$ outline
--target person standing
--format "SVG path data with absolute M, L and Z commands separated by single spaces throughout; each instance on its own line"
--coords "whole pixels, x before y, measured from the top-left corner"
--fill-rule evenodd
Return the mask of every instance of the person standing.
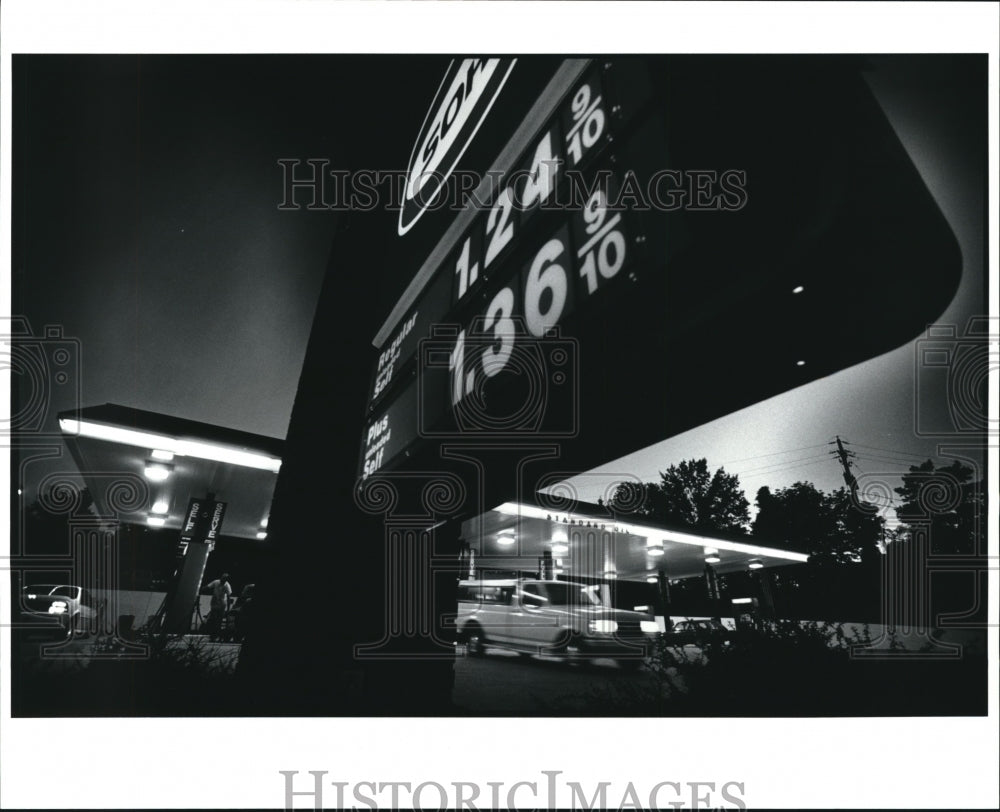
M 230 607 L 232 592 L 228 573 L 223 573 L 219 578 L 209 583 L 206 588 L 211 591 L 211 597 L 210 612 L 206 623 L 210 635 L 214 637 L 218 635 L 224 618 Z

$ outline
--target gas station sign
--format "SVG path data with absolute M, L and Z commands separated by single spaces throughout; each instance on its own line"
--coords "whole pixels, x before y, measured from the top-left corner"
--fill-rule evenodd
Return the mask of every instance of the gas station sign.
M 475 217 L 380 354 L 373 377 L 359 473 L 363 479 L 389 464 L 418 437 L 492 435 L 499 431 L 545 436 L 569 436 L 578 428 L 572 417 L 577 355 L 574 342 L 560 339 L 560 329 L 578 313 L 586 314 L 592 299 L 600 299 L 609 285 L 625 277 L 641 252 L 642 238 L 635 217 L 617 203 L 621 183 L 609 167 L 596 168 L 595 162 L 612 142 L 614 125 L 625 119 L 621 105 L 612 104 L 596 70 L 592 70 L 571 88 L 493 195 L 492 203 Z M 421 340 L 426 344 L 413 365 Z M 410 363 L 409 374 L 399 374 Z
M 393 400 L 383 409 L 376 410 L 366 424 L 359 474 L 363 479 L 381 469 L 389 461 L 395 459 L 417 439 L 418 408 L 417 387 L 415 383 L 411 383 Z
M 191 498 L 184 516 L 180 534 L 180 542 L 215 542 L 221 534 L 221 529 L 227 506 L 227 502 L 196 498 Z
M 440 193 L 446 181 L 481 126 L 515 64 L 516 59 L 497 59 L 469 58 L 452 62 L 439 88 L 411 154 L 406 187 L 399 217 L 398 235 L 406 234 Z
M 791 71 L 778 58 L 667 57 L 564 61 L 505 144 L 465 208 L 443 226 L 445 231 L 377 338 L 380 352 L 370 387 L 358 474 L 363 479 L 415 456 L 425 465 L 442 465 L 434 443 L 467 439 L 500 443 L 515 437 L 559 442 L 559 470 L 592 467 L 891 349 L 916 335 L 939 312 L 957 284 L 960 264 L 953 237 L 872 95 L 849 60 L 812 60 Z M 425 187 L 451 172 L 510 73 L 530 69 L 524 57 L 516 64 L 492 60 L 453 61 L 413 149 L 398 234 L 405 235 L 421 213 L 406 209 Z M 887 314 L 883 305 L 903 284 L 911 294 L 908 307 Z M 842 319 L 845 297 L 854 305 L 854 322 Z

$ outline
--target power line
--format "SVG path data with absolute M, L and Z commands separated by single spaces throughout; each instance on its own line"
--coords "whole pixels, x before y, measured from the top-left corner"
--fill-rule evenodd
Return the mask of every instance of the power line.
M 772 456 L 796 452 L 824 446 L 827 443 L 819 443 L 821 444 L 812 445 L 786 450 L 753 456 L 745 458 L 733 460 L 722 463 L 722 466 Z
M 919 454 L 917 453 L 871 446 L 858 443 L 853 443 L 855 446 L 883 452 L 887 452 L 890 454 L 902 456 L 912 456 L 924 460 L 935 456 L 937 455 Z
M 915 464 L 910 460 L 893 459 L 889 457 L 876 455 L 865 454 L 863 455 L 858 455 L 858 459 L 862 459 L 871 462 L 875 462 L 883 464 L 888 464 L 911 467 Z
M 823 457 L 823 458 L 815 460 L 803 462 L 796 465 L 792 465 L 769 471 L 762 471 L 746 475 L 748 479 L 774 475 L 799 468 L 818 464 L 822 461 L 825 462 L 827 458 Z M 740 474 L 740 476 L 744 476 L 744 474 Z
M 794 466 L 798 463 L 813 461 L 824 460 L 828 457 L 825 453 L 817 455 L 813 455 L 801 458 L 776 462 L 760 466 L 756 466 L 740 471 L 731 472 L 739 476 L 747 475 L 751 473 L 764 472 L 768 469 L 772 469 L 776 472 L 787 466 Z

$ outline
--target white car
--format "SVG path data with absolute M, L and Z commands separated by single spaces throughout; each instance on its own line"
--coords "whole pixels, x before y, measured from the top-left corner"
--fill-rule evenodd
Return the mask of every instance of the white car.
M 488 645 L 529 654 L 550 654 L 573 660 L 601 657 L 613 658 L 625 667 L 638 667 L 658 632 L 658 627 L 651 615 L 609 607 L 602 599 L 599 586 L 556 580 L 505 580 L 460 581 L 456 624 L 459 642 L 464 642 L 468 656 L 480 656 Z
M 22 590 L 20 611 L 26 630 L 48 631 L 54 637 L 87 636 L 92 632 L 97 633 L 104 609 L 104 601 L 97 600 L 88 589 L 72 585 L 37 584 L 26 586 Z

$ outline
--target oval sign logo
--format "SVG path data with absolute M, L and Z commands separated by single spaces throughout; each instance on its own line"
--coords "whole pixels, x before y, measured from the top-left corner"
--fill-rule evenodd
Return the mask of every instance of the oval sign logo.
M 398 225 L 399 236 L 406 234 L 435 200 L 486 117 L 517 59 L 493 59 L 471 58 L 452 61 L 429 109 L 410 158 Z

